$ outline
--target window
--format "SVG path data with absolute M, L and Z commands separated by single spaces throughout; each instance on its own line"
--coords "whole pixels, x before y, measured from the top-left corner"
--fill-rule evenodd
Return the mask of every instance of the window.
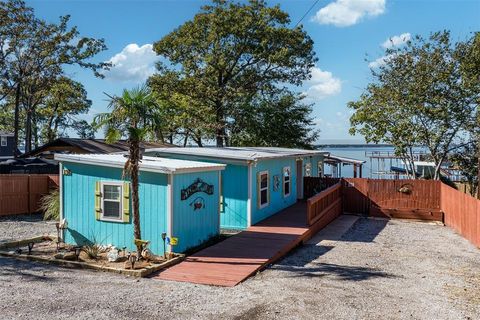
M 259 208 L 263 208 L 269 205 L 269 175 L 268 171 L 263 171 L 258 173 L 258 200 Z
M 122 221 L 123 217 L 122 212 L 122 183 L 112 183 L 102 183 L 102 211 L 101 220 L 107 220 Z
M 283 170 L 283 193 L 284 197 L 286 197 L 290 195 L 290 189 L 291 171 L 290 167 L 284 167 Z
M 1 136 L 0 141 L 1 139 L 1 143 L 0 145 L 3 147 L 7 146 L 7 137 L 5 136 Z
M 311 163 L 306 163 L 305 166 L 305 175 L 306 177 L 310 177 L 311 175 L 312 168 Z
M 318 171 L 318 177 L 322 177 L 323 175 L 323 163 L 322 161 L 318 161 L 317 165 Z

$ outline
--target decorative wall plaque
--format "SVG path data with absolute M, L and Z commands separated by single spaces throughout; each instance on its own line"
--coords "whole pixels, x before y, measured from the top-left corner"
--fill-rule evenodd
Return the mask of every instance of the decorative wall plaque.
M 210 185 L 205 182 L 199 178 L 197 178 L 191 185 L 186 188 L 181 190 L 181 199 L 182 201 L 187 199 L 194 194 L 198 192 L 203 192 L 209 195 L 212 195 L 214 191 L 214 185 Z

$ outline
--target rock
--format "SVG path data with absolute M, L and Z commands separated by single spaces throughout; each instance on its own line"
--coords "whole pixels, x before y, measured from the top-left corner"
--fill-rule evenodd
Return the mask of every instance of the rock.
M 114 262 L 118 261 L 119 257 L 119 253 L 117 249 L 111 249 L 107 254 L 107 258 L 109 262 Z
M 55 259 L 63 259 L 64 255 L 63 253 L 56 253 L 54 256 Z
M 74 252 L 68 252 L 70 253 L 65 253 L 63 256 L 63 258 L 64 260 L 73 261 L 77 260 L 77 258 Z

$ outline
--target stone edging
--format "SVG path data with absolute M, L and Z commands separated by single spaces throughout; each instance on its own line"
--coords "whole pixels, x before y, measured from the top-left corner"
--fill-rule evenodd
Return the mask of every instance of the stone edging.
M 155 272 L 179 263 L 185 259 L 185 255 L 181 255 L 157 265 L 151 266 L 136 270 L 114 268 L 77 261 L 70 261 L 59 259 L 36 256 L 25 254 L 19 254 L 2 251 L 0 251 L 0 256 L 23 260 L 39 262 L 58 265 L 64 267 L 78 268 L 85 269 L 89 269 L 114 273 L 137 277 L 145 277 Z M 15 247 L 27 245 L 30 242 L 38 242 L 46 240 L 44 236 L 17 241 L 0 244 L 0 250 Z

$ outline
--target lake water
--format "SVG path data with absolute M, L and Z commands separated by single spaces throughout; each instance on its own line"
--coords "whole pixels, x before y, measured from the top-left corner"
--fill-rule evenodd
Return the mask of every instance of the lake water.
M 375 160 L 370 161 L 370 159 L 367 155 L 367 153 L 376 152 L 384 153 L 388 152 L 393 153 L 393 147 L 384 146 L 380 147 L 366 146 L 357 146 L 359 147 L 351 146 L 342 147 L 326 147 L 320 149 L 340 157 L 346 157 L 366 161 L 363 166 L 363 171 L 362 176 L 366 178 L 371 177 L 371 172 L 375 172 L 382 169 L 382 164 Z M 353 177 L 353 165 L 346 165 L 342 167 L 342 177 Z M 401 166 L 400 162 L 395 160 L 391 161 L 386 159 L 383 164 L 383 168 L 389 170 L 391 165 L 396 166 Z M 330 166 L 326 165 L 325 168 L 325 174 L 331 174 Z M 417 148 L 416 151 L 426 151 L 421 148 Z M 374 177 L 378 177 L 375 174 Z

